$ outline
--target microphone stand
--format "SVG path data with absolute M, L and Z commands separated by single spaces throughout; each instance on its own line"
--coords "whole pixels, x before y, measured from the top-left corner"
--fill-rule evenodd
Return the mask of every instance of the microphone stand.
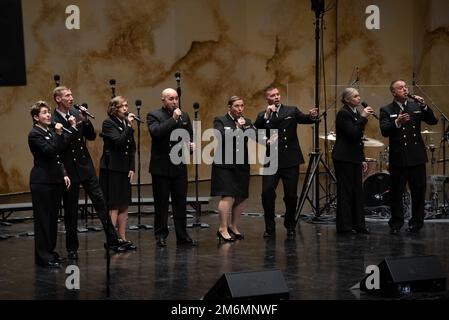
M 297 224 L 306 199 L 309 199 L 308 194 L 311 186 L 314 184 L 314 200 L 311 204 L 312 210 L 315 214 L 313 220 L 315 221 L 320 219 L 321 211 L 325 209 L 328 205 L 328 204 L 322 209 L 320 209 L 320 182 L 319 180 L 320 170 L 319 166 L 320 162 L 335 181 L 336 181 L 335 175 L 331 171 L 329 167 L 325 162 L 319 148 L 319 121 L 317 121 L 314 126 L 314 151 L 310 153 L 310 157 L 301 194 L 298 198 L 298 203 L 295 218 L 295 223 Z M 315 13 L 315 94 L 315 106 L 319 116 L 320 94 L 320 33 L 323 22 L 322 22 L 325 10 L 324 0 L 311 0 L 312 5 L 312 9 Z
M 176 90 L 178 95 L 179 107 L 181 110 L 181 83 L 180 85 L 181 79 L 181 74 L 178 70 L 175 74 L 175 79 L 177 84 L 177 88 Z
M 137 191 L 138 193 L 137 208 L 138 221 L 137 225 L 133 225 L 129 226 L 128 230 L 149 229 L 153 229 L 153 226 L 146 224 L 141 224 L 141 164 L 140 141 L 140 128 L 141 122 L 136 120 L 137 124 Z M 135 105 L 136 103 L 137 117 L 140 119 L 141 100 L 136 100 Z
M 110 195 L 109 188 L 110 190 L 109 179 L 109 169 L 110 155 L 109 150 L 105 150 L 105 154 L 106 176 L 106 187 L 107 185 L 105 198 L 106 200 L 106 215 L 107 213 L 106 219 L 107 223 L 106 225 L 107 229 L 107 233 L 105 234 L 109 233 L 111 228 L 110 223 L 111 223 L 110 212 L 109 199 Z M 110 295 L 110 238 L 108 235 L 106 238 L 106 274 L 106 290 L 107 294 L 106 294 L 109 299 Z
M 449 143 L 449 128 L 445 129 L 444 126 L 446 121 L 449 122 L 448 118 L 440 108 L 435 104 L 431 98 L 415 80 L 413 80 L 413 85 L 417 87 L 420 91 L 430 103 L 432 107 L 436 109 L 440 114 L 443 120 L 443 124 L 442 131 L 443 132 L 441 140 L 446 142 Z M 445 152 L 446 145 L 444 142 L 443 147 L 443 160 L 442 158 L 443 166 L 443 174 L 445 177 L 446 169 L 446 162 L 449 161 L 449 160 L 446 159 Z M 446 193 L 444 191 L 444 185 L 446 182 L 443 185 L 443 212 L 447 212 L 446 205 L 447 201 L 446 197 Z M 413 76 L 414 78 L 414 73 Z
M 110 81 L 109 79 L 109 83 L 112 91 L 112 98 L 115 98 L 116 97 L 115 90 L 116 81 L 115 79 L 111 79 Z
M 60 85 L 60 76 L 57 74 L 54 75 L 55 87 L 59 87 Z
M 195 200 L 196 219 L 194 223 L 190 224 L 187 225 L 188 228 L 192 228 L 196 227 L 203 228 L 207 228 L 211 227 L 209 225 L 205 223 L 201 223 L 201 205 L 199 201 L 199 187 L 198 166 L 198 161 L 195 161 Z M 194 109 L 194 119 L 196 123 L 198 120 L 199 103 L 194 103 L 193 107 Z M 197 152 L 196 150 L 193 152 Z

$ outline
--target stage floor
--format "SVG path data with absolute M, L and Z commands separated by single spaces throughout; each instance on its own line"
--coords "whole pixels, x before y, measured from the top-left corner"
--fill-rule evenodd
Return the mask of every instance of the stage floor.
M 35 266 L 33 258 L 34 240 L 32 236 L 14 237 L 0 241 L 0 299 L 108 299 L 197 300 L 202 298 L 224 272 L 257 271 L 278 269 L 282 272 L 290 292 L 290 300 L 324 299 L 328 300 L 377 299 L 381 298 L 349 289 L 363 278 L 365 269 L 369 265 L 377 265 L 386 257 L 436 255 L 446 275 L 449 270 L 449 223 L 447 219 L 427 220 L 420 234 L 409 234 L 402 230 L 399 236 L 390 235 L 387 221 L 383 219 L 369 219 L 367 224 L 371 231 L 371 235 L 337 235 L 332 216 L 320 223 L 310 223 L 301 218 L 295 240 L 287 240 L 282 217 L 276 218 L 277 232 L 275 239 L 263 240 L 264 223 L 258 193 L 252 193 L 247 211 L 253 214 L 241 216 L 240 227 L 246 239 L 219 245 L 216 238 L 218 215 L 214 213 L 203 213 L 201 222 L 210 224 L 210 228 L 200 229 L 189 229 L 192 238 L 199 240 L 199 247 L 180 247 L 176 245 L 174 230 L 170 233 L 167 248 L 157 248 L 152 230 L 128 231 L 128 238 L 138 246 L 138 251 L 111 255 L 110 291 L 108 297 L 106 289 L 106 264 L 103 232 L 79 233 L 80 244 L 79 259 L 76 264 L 80 270 L 80 289 L 72 291 L 65 289 L 65 265 L 60 269 L 48 269 Z M 32 221 L 25 221 L 9 227 L 0 226 L 0 233 L 32 231 Z M 57 249 L 61 255 L 66 256 L 64 235 L 61 231 L 58 235 Z M 142 223 L 153 224 L 153 214 L 144 214 Z M 213 198 L 205 209 L 216 209 L 217 199 Z M 282 196 L 278 196 L 278 212 L 283 213 Z M 137 217 L 131 214 L 130 224 L 136 223 Z

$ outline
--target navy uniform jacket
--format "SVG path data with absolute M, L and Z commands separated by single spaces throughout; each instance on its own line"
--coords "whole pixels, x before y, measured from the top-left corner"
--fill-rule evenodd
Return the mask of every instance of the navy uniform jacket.
M 365 117 L 362 117 L 358 111 L 355 114 L 348 105 L 344 105 L 337 114 L 336 119 L 336 142 L 332 154 L 332 159 L 339 161 L 343 161 L 358 164 L 365 160 L 364 153 L 364 146 L 362 140 L 365 126 L 369 120 Z
M 83 142 L 84 137 L 88 140 L 92 141 L 97 137 L 93 125 L 89 120 L 79 123 L 81 120 L 79 110 L 70 107 L 69 114 L 74 116 L 77 121 L 76 129 L 72 128 L 69 122 L 65 119 L 55 110 L 52 117 L 55 121 L 64 124 L 62 125 L 73 133 L 69 134 L 63 130 L 63 142 L 62 157 L 64 165 L 73 184 L 90 178 L 96 175 L 93 163 L 90 155 L 86 147 Z
M 234 163 L 230 164 L 226 164 L 226 140 L 225 135 L 234 133 L 237 128 L 237 124 L 232 117 L 228 114 L 221 117 L 216 117 L 214 120 L 214 129 L 218 130 L 221 134 L 222 143 L 221 148 L 221 163 L 217 163 L 214 161 L 213 165 L 216 166 L 226 168 L 245 168 L 249 169 L 248 154 L 248 147 L 247 145 L 248 137 L 245 137 L 243 146 L 240 141 L 238 146 L 237 144 L 237 140 L 239 136 L 233 139 L 233 149 L 231 149 L 233 153 L 232 158 Z M 254 130 L 254 127 L 250 119 L 245 118 L 246 123 L 241 130 L 240 128 L 241 135 L 241 139 L 243 136 L 243 132 L 247 130 Z M 237 152 L 244 152 L 243 164 L 236 164 L 236 156 Z M 254 137 L 256 137 L 256 133 L 254 132 Z
M 177 164 L 176 165 L 171 162 L 169 154 L 173 146 L 177 144 L 177 141 L 170 141 L 170 133 L 176 129 L 186 129 L 190 136 L 190 141 L 192 141 L 193 132 L 191 120 L 186 112 L 182 112 L 181 118 L 176 121 L 164 107 L 163 107 L 147 114 L 147 123 L 150 134 L 152 138 L 151 157 L 150 161 L 149 172 L 154 175 L 171 177 L 183 175 L 187 175 L 187 168 L 185 163 Z
M 105 152 L 109 150 L 109 161 L 108 168 L 112 171 L 124 172 L 135 171 L 135 156 L 136 146 L 134 138 L 134 129 L 128 125 L 125 118 L 123 125 L 115 116 L 111 116 L 104 120 L 102 127 L 102 136 L 104 141 L 103 150 L 103 154 L 100 161 L 100 169 L 106 169 Z
M 302 154 L 297 135 L 297 124 L 311 124 L 316 122 L 316 120 L 312 119 L 309 114 L 302 113 L 297 107 L 291 106 L 282 105 L 276 115 L 272 113 L 270 119 L 264 119 L 265 110 L 259 114 L 254 124 L 257 129 L 278 129 L 278 168 L 286 168 L 296 166 L 305 162 Z
M 383 137 L 389 137 L 389 162 L 390 166 L 416 166 L 427 162 L 427 154 L 425 145 L 421 133 L 421 120 L 432 126 L 438 122 L 429 106 L 426 111 L 417 103 L 412 100 L 408 100 L 404 112 L 410 113 L 410 121 L 397 128 L 395 122 L 401 110 L 398 104 L 394 102 L 380 109 L 380 126 Z
M 54 132 L 49 130 L 47 132 L 38 126 L 34 126 L 28 136 L 28 144 L 34 158 L 34 165 L 31 171 L 30 178 L 30 184 L 59 184 L 64 182 L 63 178 L 65 174 L 64 166 L 62 164 L 59 152 L 62 144 L 62 137 Z

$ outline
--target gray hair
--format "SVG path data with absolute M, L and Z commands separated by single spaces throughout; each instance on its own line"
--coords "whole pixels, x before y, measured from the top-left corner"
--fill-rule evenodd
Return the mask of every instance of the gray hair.
M 357 93 L 357 89 L 350 87 L 346 88 L 345 88 L 341 95 L 341 101 L 343 104 L 347 104 L 347 99 L 348 99 L 352 96 L 353 96 L 356 91 Z

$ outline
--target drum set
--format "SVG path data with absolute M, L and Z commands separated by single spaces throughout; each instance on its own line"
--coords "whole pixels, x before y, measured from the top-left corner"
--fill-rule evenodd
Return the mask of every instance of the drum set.
M 364 147 L 375 148 L 383 148 L 379 153 L 378 159 L 374 158 L 366 158 L 367 170 L 362 173 L 362 177 L 364 193 L 364 200 L 365 210 L 370 212 L 374 210 L 379 211 L 383 215 L 389 214 L 390 198 L 390 188 L 391 182 L 390 175 L 388 171 L 388 160 L 389 146 L 385 147 L 384 143 L 378 140 L 367 137 L 363 137 Z M 334 132 L 330 132 L 328 136 L 320 136 L 321 139 L 327 139 L 331 144 L 331 150 L 336 140 L 336 135 Z
M 388 218 L 390 214 L 390 193 L 391 179 L 389 171 L 389 146 L 385 146 L 384 142 L 368 137 L 363 137 L 364 147 L 373 148 L 382 148 L 378 154 L 378 158 L 366 158 L 367 170 L 362 174 L 364 195 L 364 201 L 365 211 L 367 215 L 376 216 L 383 218 Z M 431 154 L 431 174 L 428 180 L 429 189 L 427 198 L 429 199 L 426 206 L 426 218 L 432 217 L 442 212 L 446 212 L 445 208 L 449 199 L 449 177 L 434 175 L 434 169 L 435 159 L 434 155 L 436 148 L 431 142 L 433 141 L 427 137 L 432 134 L 439 133 L 426 129 L 420 133 L 424 135 L 427 149 Z M 405 218 L 411 217 L 410 194 L 407 190 L 403 199 L 405 214 Z M 321 135 L 319 139 L 327 139 L 331 144 L 331 151 L 336 140 L 336 133 L 330 132 L 327 136 Z M 444 210 L 439 210 L 442 206 Z

